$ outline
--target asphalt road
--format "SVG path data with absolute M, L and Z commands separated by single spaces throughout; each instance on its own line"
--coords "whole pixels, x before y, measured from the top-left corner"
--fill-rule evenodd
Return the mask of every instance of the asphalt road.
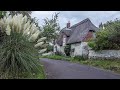
M 90 66 L 78 64 L 76 63 L 72 63 L 67 61 L 55 60 L 53 60 L 44 58 L 40 60 L 41 62 L 44 66 L 47 77 L 47 79 L 120 79 L 120 74 L 112 73 L 114 72 L 104 70 Z

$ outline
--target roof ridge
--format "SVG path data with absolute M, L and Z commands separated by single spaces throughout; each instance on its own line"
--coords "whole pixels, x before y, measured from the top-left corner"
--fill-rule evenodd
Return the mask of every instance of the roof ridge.
M 77 26 L 80 24 L 81 24 L 87 21 L 91 21 L 89 20 L 91 19 L 87 18 L 81 21 L 76 24 L 75 24 L 69 28 L 71 28 Z

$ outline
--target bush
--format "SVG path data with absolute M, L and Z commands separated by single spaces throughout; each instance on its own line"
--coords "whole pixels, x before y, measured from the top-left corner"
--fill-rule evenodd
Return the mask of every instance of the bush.
M 1 31 L 5 33 L 2 44 L 1 43 L 0 52 L 0 78 L 32 78 L 37 75 L 39 74 L 43 74 L 42 68 L 40 63 L 39 61 L 38 52 L 42 51 L 37 48 L 39 47 L 44 43 L 41 43 L 39 38 L 38 37 L 38 36 L 40 32 L 34 23 L 30 23 L 25 15 L 24 18 L 22 14 L 19 14 L 12 17 L 11 16 L 5 17 L 4 18 L 0 20 Z
M 94 41 L 90 41 L 88 45 L 94 49 L 95 50 L 105 50 L 109 49 L 109 50 L 113 49 L 117 50 L 120 49 L 120 31 L 119 33 L 120 27 L 120 20 L 117 20 L 108 22 L 104 25 L 105 27 L 105 29 L 100 29 L 96 34 L 96 39 Z
M 70 45 L 66 45 L 64 49 L 64 51 L 66 55 L 66 56 L 70 56 L 71 46 Z
M 47 52 L 49 52 L 53 51 L 53 46 L 49 45 L 45 48 L 47 48 Z
M 95 44 L 96 45 L 94 41 L 90 41 L 89 43 L 88 41 L 88 46 L 92 48 L 95 48 Z
M 27 40 L 23 37 L 21 37 L 21 35 L 17 33 L 16 34 L 9 36 L 5 37 L 5 39 L 0 48 L 0 59 L 1 57 L 0 64 L 0 73 L 2 73 L 2 77 L 1 77 L 2 79 L 4 75 L 4 78 L 21 78 L 19 77 L 23 78 L 24 77 L 20 75 L 24 75 L 26 72 L 26 76 L 27 74 L 31 78 L 33 73 L 37 74 L 40 73 L 40 67 L 41 67 L 38 60 L 38 50 L 36 49 L 34 49 L 34 45 Z

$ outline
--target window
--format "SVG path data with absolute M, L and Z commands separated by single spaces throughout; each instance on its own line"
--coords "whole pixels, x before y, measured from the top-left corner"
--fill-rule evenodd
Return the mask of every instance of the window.
M 89 30 L 89 32 L 92 32 L 93 38 L 97 37 L 95 35 L 95 31 L 93 30 Z
M 96 32 L 93 30 L 88 30 L 91 32 Z

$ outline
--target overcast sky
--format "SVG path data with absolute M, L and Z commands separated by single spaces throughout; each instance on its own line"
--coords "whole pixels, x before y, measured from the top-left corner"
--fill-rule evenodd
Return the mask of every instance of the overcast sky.
M 43 19 L 47 17 L 47 18 L 51 18 L 54 13 L 60 12 L 58 20 L 59 20 L 59 23 L 61 28 L 65 27 L 67 22 L 70 21 L 71 25 L 73 25 L 87 18 L 89 18 L 93 23 L 94 24 L 98 27 L 98 26 L 101 22 L 104 23 L 107 21 L 117 19 L 115 18 L 119 18 L 120 20 L 120 11 L 33 11 L 32 16 L 33 17 L 37 17 L 35 18 L 39 19 L 39 25 L 41 26 L 43 23 Z

